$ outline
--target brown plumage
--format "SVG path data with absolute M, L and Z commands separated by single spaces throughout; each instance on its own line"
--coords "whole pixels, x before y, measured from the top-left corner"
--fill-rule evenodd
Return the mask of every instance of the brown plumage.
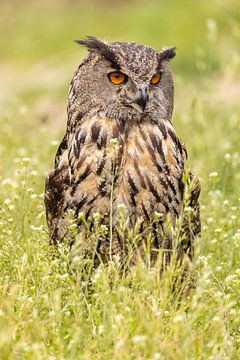
M 107 225 L 111 235 L 107 235 L 96 244 L 98 254 L 105 261 L 114 254 L 118 254 L 122 257 L 126 254 L 128 246 L 127 233 L 121 236 L 118 230 L 120 207 L 123 203 L 125 210 L 124 215 L 132 228 L 138 221 L 143 240 L 135 247 L 142 252 L 145 240 L 151 232 L 151 245 L 153 257 L 157 249 L 166 249 L 165 257 L 168 264 L 171 257 L 171 253 L 175 245 L 180 258 L 187 253 L 191 258 L 193 249 L 192 241 L 200 232 L 200 222 L 198 198 L 200 191 L 199 181 L 191 174 L 184 183 L 186 149 L 177 136 L 171 122 L 173 103 L 173 83 L 168 60 L 175 55 L 175 50 L 171 48 L 158 52 L 146 46 L 129 43 L 110 43 L 92 37 L 79 42 L 87 46 L 90 53 L 77 70 L 70 86 L 68 110 L 68 124 L 66 134 L 57 152 L 54 169 L 49 175 L 46 181 L 45 201 L 50 238 L 57 244 L 69 236 L 67 211 L 72 210 L 86 254 L 91 251 L 88 247 L 86 227 L 78 214 L 83 214 L 91 225 L 94 213 L 101 213 L 101 223 Z M 173 233 L 166 225 L 166 218 L 171 219 L 173 230 L 181 217 L 181 243 L 175 244 Z M 120 84 L 110 83 L 109 74 L 117 72 L 117 79 L 124 74 L 124 81 Z M 192 209 L 189 217 L 183 212 L 186 205 Z M 154 75 L 159 73 L 160 81 L 154 85 Z M 156 214 L 162 214 L 155 220 Z

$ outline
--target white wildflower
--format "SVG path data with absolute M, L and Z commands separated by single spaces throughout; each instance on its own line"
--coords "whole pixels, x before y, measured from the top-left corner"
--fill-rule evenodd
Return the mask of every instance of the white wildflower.
M 132 341 L 135 343 L 142 343 L 146 341 L 147 337 L 144 335 L 137 335 L 132 337 Z
M 230 153 L 226 153 L 224 156 L 224 158 L 226 161 L 230 161 L 231 160 L 231 156 Z
M 212 178 L 218 177 L 218 173 L 216 172 L 211 172 L 210 174 L 209 172 L 209 177 Z
M 124 316 L 120 313 L 115 315 L 115 320 L 118 324 L 122 321 L 123 317 Z
M 185 317 L 183 315 L 179 314 L 177 315 L 173 318 L 173 322 L 175 323 L 184 321 Z
M 234 279 L 235 281 L 236 276 L 234 275 L 229 275 L 225 278 L 225 282 L 228 284 L 230 284 Z
M 30 164 L 29 163 L 31 159 L 29 157 L 25 157 L 21 159 L 23 160 L 22 161 L 24 165 Z
M 98 334 L 101 335 L 104 331 L 104 325 L 100 324 L 98 327 Z

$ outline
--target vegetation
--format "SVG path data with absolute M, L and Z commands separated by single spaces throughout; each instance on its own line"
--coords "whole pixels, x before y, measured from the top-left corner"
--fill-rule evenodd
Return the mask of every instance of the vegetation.
M 240 149 L 239 145 L 240 117 L 239 93 L 240 89 L 240 10 L 238 2 L 233 0 L 193 1 L 159 1 L 122 3 L 95 0 L 87 5 L 76 1 L 46 2 L 1 2 L 1 57 L 0 72 L 1 78 L 0 101 L 2 110 L 0 118 L 0 347 L 1 359 L 150 359 L 240 359 L 240 191 Z M 64 246 L 59 250 L 61 256 L 56 256 L 53 248 L 49 245 L 43 201 L 44 179 L 53 162 L 55 152 L 65 127 L 67 90 L 73 71 L 84 55 L 84 51 L 73 44 L 71 40 L 93 34 L 111 39 L 133 40 L 159 47 L 164 44 L 175 44 L 178 49 L 177 57 L 172 63 L 175 78 L 176 96 L 174 122 L 180 136 L 187 144 L 190 162 L 202 183 L 201 207 L 202 219 L 202 238 L 196 244 L 196 255 L 191 271 L 196 279 L 196 288 L 181 299 L 170 290 L 176 274 L 174 269 L 169 269 L 161 279 L 157 263 L 153 268 L 141 262 L 124 277 L 120 276 L 118 260 L 114 258 L 107 267 L 101 266 L 81 280 L 70 272 L 68 266 L 69 253 Z M 82 264 L 79 269 L 84 273 Z

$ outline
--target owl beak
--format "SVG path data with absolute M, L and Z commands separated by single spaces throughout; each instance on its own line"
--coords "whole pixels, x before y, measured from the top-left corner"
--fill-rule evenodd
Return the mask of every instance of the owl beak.
M 140 90 L 140 95 L 137 99 L 136 102 L 142 109 L 144 111 L 146 107 L 147 103 L 149 99 L 148 93 L 147 91 L 147 87 L 144 85 L 142 85 L 139 90 Z

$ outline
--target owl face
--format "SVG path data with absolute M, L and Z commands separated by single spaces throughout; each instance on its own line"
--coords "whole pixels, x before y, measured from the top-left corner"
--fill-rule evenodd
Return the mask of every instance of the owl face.
M 169 59 L 175 56 L 175 48 L 169 48 L 159 52 L 147 46 L 133 43 L 117 42 L 110 43 L 91 37 L 84 40 L 80 40 L 76 42 L 86 46 L 90 52 L 89 56 L 80 66 L 75 76 L 74 83 L 77 88 L 74 92 L 79 94 L 78 106 L 93 111 L 101 112 L 110 118 L 125 121 L 148 119 L 155 122 L 161 119 L 170 119 L 172 114 L 173 104 L 173 83 L 171 71 L 169 65 Z

